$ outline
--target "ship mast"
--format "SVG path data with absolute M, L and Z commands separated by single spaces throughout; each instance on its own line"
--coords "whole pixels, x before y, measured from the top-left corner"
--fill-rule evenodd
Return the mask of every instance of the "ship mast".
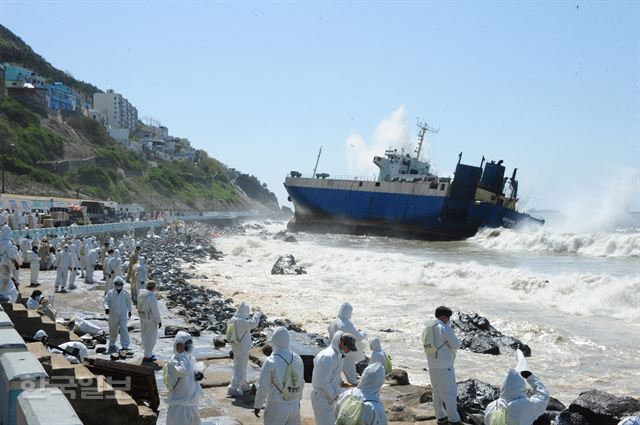
M 318 165 L 322 150 L 322 145 L 319 150 L 317 158 L 313 172 L 312 177 L 313 178 L 315 178 Z
M 427 132 L 434 133 L 438 133 L 439 129 L 434 128 L 430 126 L 424 121 L 417 118 L 417 125 L 419 129 L 418 138 L 418 145 L 416 149 L 416 160 L 420 161 L 420 155 L 422 148 L 425 136 Z

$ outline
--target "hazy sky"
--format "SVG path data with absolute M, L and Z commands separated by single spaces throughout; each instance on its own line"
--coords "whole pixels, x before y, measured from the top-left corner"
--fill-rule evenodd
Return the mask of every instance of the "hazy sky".
M 640 209 L 640 123 L 640 1 L 619 2 L 311 2 L 25 1 L 0 0 L 0 20 L 54 65 L 103 89 L 114 88 L 137 106 L 141 117 L 152 116 L 168 127 L 172 135 L 185 137 L 228 165 L 260 177 L 285 202 L 283 179 L 290 170 L 311 173 L 319 146 L 324 146 L 319 170 L 334 175 L 373 175 L 372 157 L 391 145 L 402 146 L 415 142 L 417 116 L 441 130 L 430 137 L 432 162 L 441 175 L 451 175 L 461 150 L 465 162 L 476 164 L 484 154 L 489 159 L 504 159 L 508 168 L 519 167 L 522 208 L 575 208 L 588 214 L 602 206 Z

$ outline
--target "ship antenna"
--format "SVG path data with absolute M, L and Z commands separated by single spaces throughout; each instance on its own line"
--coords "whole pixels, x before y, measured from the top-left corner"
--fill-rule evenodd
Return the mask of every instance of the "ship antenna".
M 318 165 L 322 150 L 322 145 L 319 150 L 317 158 L 313 172 L 312 178 L 313 176 L 315 178 Z
M 434 133 L 439 133 L 439 129 L 434 128 L 430 126 L 424 121 L 417 118 L 417 125 L 419 129 L 418 136 L 418 145 L 416 149 L 416 160 L 420 161 L 419 160 L 425 136 L 427 132 Z

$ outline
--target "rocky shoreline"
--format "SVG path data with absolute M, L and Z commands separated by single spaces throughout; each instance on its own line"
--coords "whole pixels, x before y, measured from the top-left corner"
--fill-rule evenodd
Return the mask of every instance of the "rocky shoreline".
M 212 345 L 223 346 L 226 322 L 235 312 L 234 300 L 212 289 L 206 289 L 190 283 L 190 279 L 210 280 L 208 276 L 190 273 L 196 263 L 211 260 L 223 261 L 224 255 L 213 246 L 211 234 L 220 230 L 199 224 L 188 225 L 184 233 L 174 236 L 166 243 L 159 244 L 156 238 L 148 238 L 141 241 L 143 251 L 149 260 L 150 278 L 156 282 L 168 308 L 172 309 L 189 323 L 187 330 L 197 335 L 206 330 L 214 333 Z M 534 424 L 581 425 L 617 424 L 622 417 L 640 414 L 640 401 L 631 397 L 621 397 L 597 390 L 589 390 L 582 393 L 568 407 L 553 397 L 546 412 Z M 383 389 L 383 398 L 390 422 L 412 423 L 434 420 L 430 386 L 414 386 L 409 384 L 409 377 L 405 370 L 396 369 L 389 375 L 387 385 Z M 528 356 L 532 355 L 530 348 L 515 337 L 502 334 L 490 324 L 488 319 L 473 313 L 457 312 L 452 321 L 455 330 L 462 342 L 463 349 L 486 355 L 509 355 L 516 349 L 520 349 Z M 458 382 L 458 407 L 464 422 L 479 425 L 484 424 L 483 413 L 487 405 L 499 396 L 499 388 L 491 384 L 474 379 Z M 302 328 L 287 319 L 277 318 L 271 319 L 264 314 L 258 326 L 252 333 L 253 345 L 268 354 L 267 342 L 268 328 L 281 325 L 300 334 L 307 334 Z M 298 269 L 293 254 L 278 258 L 271 274 L 297 274 L 307 272 Z M 321 348 L 326 344 L 325 340 L 317 335 L 309 335 L 307 340 Z M 295 242 L 295 237 L 282 233 L 274 237 L 289 242 Z M 242 234 L 246 228 L 240 226 L 224 230 Z M 180 329 L 173 327 L 167 327 L 164 334 L 168 336 Z M 253 229 L 261 225 L 251 224 Z

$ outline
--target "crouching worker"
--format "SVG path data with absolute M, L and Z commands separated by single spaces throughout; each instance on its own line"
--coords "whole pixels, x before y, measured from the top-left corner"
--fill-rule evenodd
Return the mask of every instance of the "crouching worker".
M 517 349 L 516 353 L 517 367 L 509 371 L 501 389 L 500 398 L 489 404 L 485 411 L 485 425 L 530 425 L 545 412 L 550 400 L 549 392 L 544 385 L 530 370 L 521 351 Z M 535 390 L 530 397 L 527 396 L 526 382 Z
M 270 339 L 273 352 L 265 361 L 262 367 L 254 405 L 254 412 L 257 418 L 266 398 L 266 407 L 264 415 L 264 425 L 299 425 L 301 421 L 300 416 L 300 404 L 304 383 L 304 368 L 302 360 L 299 355 L 291 352 L 289 348 L 290 338 L 288 330 L 284 327 L 278 327 Z
M 174 343 L 174 354 L 163 369 L 163 379 L 169 393 L 167 401 L 168 407 L 166 425 L 200 425 L 199 402 L 203 394 L 199 381 L 204 377 L 202 373 L 196 371 L 196 360 L 192 354 L 193 348 L 193 343 L 191 335 L 183 331 L 179 331 L 176 335 Z
M 356 388 L 350 389 L 339 396 L 338 403 L 336 425 L 347 425 L 351 424 L 372 425 L 386 425 L 388 424 L 384 406 L 379 397 L 380 390 L 385 380 L 385 367 L 379 363 L 375 363 L 365 368 L 360 382 Z

